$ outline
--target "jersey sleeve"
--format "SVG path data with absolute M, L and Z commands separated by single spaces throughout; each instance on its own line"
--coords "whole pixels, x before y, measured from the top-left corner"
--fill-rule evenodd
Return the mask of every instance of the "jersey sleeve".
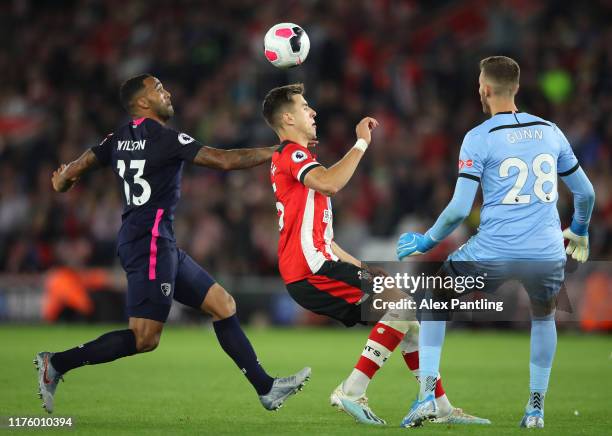
M 466 178 L 458 178 L 453 196 L 450 202 L 433 225 L 427 232 L 432 239 L 436 242 L 440 242 L 453 232 L 459 225 L 469 214 L 472 208 L 479 184 Z
M 287 154 L 284 159 L 285 165 L 287 166 L 287 170 L 291 175 L 294 178 L 303 184 L 306 176 L 310 171 L 322 165 L 308 152 L 296 147 L 293 147 L 284 151 Z
M 557 171 L 559 175 L 563 177 L 571 174 L 579 168 L 578 160 L 575 155 L 568 140 L 559 128 L 553 124 L 553 129 L 559 138 L 560 146 L 560 150 L 557 161 Z
M 595 192 L 591 183 L 581 167 L 577 170 L 562 178 L 563 181 L 573 194 L 574 200 L 574 212 L 572 226 L 572 231 L 577 234 L 582 236 L 586 234 L 588 230 L 588 226 L 591 219 L 593 209 L 595 200 Z
M 167 134 L 169 145 L 169 154 L 171 159 L 177 159 L 189 162 L 192 162 L 199 151 L 204 145 L 185 133 L 179 132 L 172 130 L 168 130 Z
M 113 133 L 110 133 L 101 143 L 96 146 L 91 147 L 91 151 L 95 154 L 96 158 L 101 166 L 106 166 L 110 165 L 111 161 L 111 157 L 112 139 Z
M 468 132 L 464 138 L 460 151 L 458 164 L 459 172 L 459 177 L 464 177 L 479 182 L 483 172 L 486 156 L 484 146 L 484 140 L 481 134 L 472 132 Z

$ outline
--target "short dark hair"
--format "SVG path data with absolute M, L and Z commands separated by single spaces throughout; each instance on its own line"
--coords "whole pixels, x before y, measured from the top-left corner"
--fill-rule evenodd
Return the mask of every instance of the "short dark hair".
M 262 107 L 262 111 L 264 118 L 269 125 L 274 129 L 279 125 L 278 115 L 285 106 L 293 102 L 292 97 L 295 95 L 303 95 L 305 92 L 305 86 L 301 83 L 297 83 L 274 88 L 269 91 L 264 99 Z
M 515 92 L 519 84 L 520 76 L 520 68 L 517 62 L 511 58 L 504 56 L 492 56 L 481 60 L 480 63 L 480 69 L 484 74 L 484 76 L 494 82 L 494 93 L 498 94 L 506 92 L 512 94 Z
M 127 79 L 121 86 L 119 92 L 120 100 L 122 105 L 126 111 L 131 112 L 131 103 L 134 96 L 141 90 L 145 87 L 144 80 L 152 76 L 151 74 L 146 73 Z

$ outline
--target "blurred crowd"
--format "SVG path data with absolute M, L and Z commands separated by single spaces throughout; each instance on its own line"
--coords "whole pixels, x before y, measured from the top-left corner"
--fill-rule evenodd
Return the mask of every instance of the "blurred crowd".
M 478 60 L 497 53 L 515 57 L 522 69 L 518 108 L 554 121 L 564 131 L 598 195 L 591 226 L 591 252 L 594 259 L 612 259 L 612 5 L 610 1 L 573 2 L 516 0 L 495 2 L 482 1 L 314 0 L 290 1 L 226 0 L 222 2 L 178 1 L 87 0 L 43 2 L 12 0 L 0 4 L 0 272 L 39 272 L 54 266 L 110 266 L 116 262 L 115 243 L 122 208 L 119 185 L 110 169 L 92 172 L 67 194 L 56 194 L 51 190 L 50 174 L 61 163 L 71 161 L 128 119 L 118 102 L 118 87 L 125 78 L 147 71 L 157 76 L 171 93 L 176 113 L 173 126 L 212 146 L 226 148 L 272 145 L 278 142 L 259 114 L 262 98 L 271 87 L 298 81 L 305 82 L 309 104 L 316 110 L 319 139 L 317 153 L 322 164 L 333 164 L 355 141 L 354 126 L 364 114 L 376 117 L 382 123 L 354 178 L 334 199 L 336 237 L 345 248 L 367 258 L 360 248 L 383 240 L 393 256 L 395 238 L 400 232 L 430 226 L 451 197 L 457 173 L 458 150 L 465 132 L 485 120 L 477 94 Z M 226 173 L 186 166 L 175 228 L 179 244 L 204 266 L 215 273 L 276 275 L 277 217 L 266 164 L 256 169 Z M 269 27 L 284 20 L 301 24 L 311 39 L 310 55 L 302 67 L 278 71 L 265 60 L 262 48 L 263 36 Z M 573 208 L 566 189 L 560 186 L 559 208 L 563 224 L 569 224 Z M 462 238 L 478 228 L 477 212 L 462 227 Z

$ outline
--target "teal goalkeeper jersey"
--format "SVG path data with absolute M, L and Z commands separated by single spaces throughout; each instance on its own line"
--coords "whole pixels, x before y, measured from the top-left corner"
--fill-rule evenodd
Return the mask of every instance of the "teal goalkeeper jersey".
M 567 176 L 579 168 L 578 162 L 565 136 L 555 124 L 532 115 L 520 112 L 514 113 L 509 112 L 497 114 L 467 133 L 461 147 L 459 165 L 459 176 L 479 181 L 483 192 L 483 202 L 480 225 L 477 234 L 450 257 L 454 260 L 508 260 L 521 259 L 560 260 L 566 257 L 558 212 L 556 207 L 558 176 Z

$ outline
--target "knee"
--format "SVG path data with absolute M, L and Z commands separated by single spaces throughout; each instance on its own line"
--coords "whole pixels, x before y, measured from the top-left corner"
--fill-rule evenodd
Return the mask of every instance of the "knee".
M 231 294 L 224 290 L 224 294 L 219 298 L 218 302 L 212 310 L 211 314 L 217 319 L 224 319 L 233 316 L 236 312 L 236 304 L 234 299 Z
M 154 331 L 138 330 L 133 330 L 135 335 L 137 352 L 140 353 L 149 352 L 154 350 L 158 347 L 160 340 L 161 336 L 161 332 Z
M 550 313 L 532 314 L 532 319 L 531 317 L 532 324 L 535 322 L 553 322 L 554 324 L 555 318 L 555 310 Z
M 381 324 L 387 325 L 389 327 L 405 335 L 405 337 L 413 336 L 411 330 L 416 324 L 416 335 L 418 339 L 418 323 L 414 321 L 409 321 L 393 319 L 387 312 L 379 322 Z
M 227 317 L 234 315 L 236 312 L 236 303 L 232 295 L 228 293 L 223 306 L 223 309 Z
M 532 319 L 537 320 L 549 320 L 554 319 L 555 314 L 556 310 L 556 299 L 550 299 L 552 300 L 540 301 L 532 300 Z
M 206 313 L 212 315 L 214 320 L 224 319 L 230 317 L 236 313 L 236 304 L 234 298 L 225 289 L 218 285 L 213 285 L 202 306 L 202 310 Z

